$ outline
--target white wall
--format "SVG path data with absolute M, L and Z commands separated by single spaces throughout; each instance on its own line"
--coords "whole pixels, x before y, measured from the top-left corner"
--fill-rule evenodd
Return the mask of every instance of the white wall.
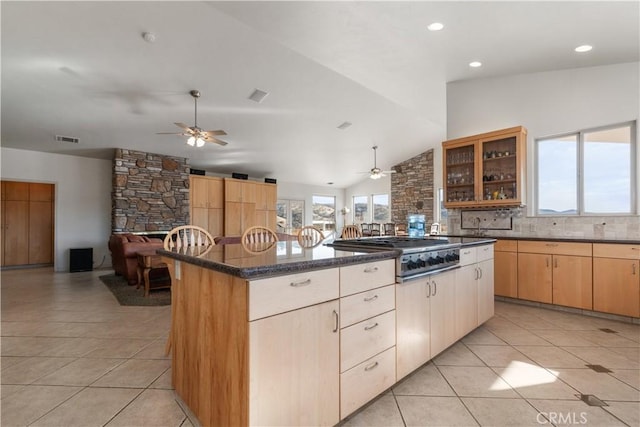
M 449 83 L 447 94 L 447 108 L 448 112 L 447 139 L 455 138 L 520 125 L 525 126 L 528 130 L 527 159 L 527 194 L 532 194 L 533 142 L 535 138 L 605 125 L 637 120 L 640 115 L 640 105 L 639 62 L 605 66 L 573 69 Z M 437 187 L 442 187 L 442 173 L 436 175 Z M 586 225 L 594 222 L 593 218 L 586 217 L 582 221 Z M 542 228 L 531 226 L 539 236 Z M 580 236 L 595 237 L 584 230 Z M 529 215 L 533 204 L 528 202 Z
M 1 179 L 8 180 L 51 183 L 55 185 L 55 210 L 54 267 L 56 271 L 69 271 L 69 249 L 92 247 L 94 263 L 96 267 L 104 260 L 103 267 L 110 267 L 111 261 L 107 245 L 111 230 L 112 161 L 5 148 L 0 148 L 1 164 Z
M 371 179 L 367 177 L 360 182 L 353 185 L 345 189 L 345 199 L 346 205 L 352 211 L 346 215 L 346 224 L 353 224 L 353 196 L 370 196 L 374 194 L 389 194 L 390 202 L 391 204 L 391 182 L 390 175 L 387 174 L 386 176 L 376 180 Z
M 277 186 L 277 193 L 278 199 L 301 200 L 305 200 L 305 225 L 311 225 L 313 220 L 312 199 L 312 195 L 331 196 L 335 196 L 336 200 L 336 230 L 340 231 L 344 224 L 343 217 L 339 212 L 345 205 L 345 189 L 337 188 L 326 186 L 314 186 L 295 183 L 282 182 L 278 181 Z

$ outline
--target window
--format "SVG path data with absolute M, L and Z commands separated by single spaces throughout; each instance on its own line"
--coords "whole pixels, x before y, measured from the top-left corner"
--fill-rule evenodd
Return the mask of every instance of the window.
M 278 200 L 276 205 L 277 215 L 277 231 L 282 233 L 295 234 L 298 230 L 304 226 L 304 200 Z
M 368 201 L 368 196 L 353 196 L 353 220 L 355 224 L 360 223 L 369 222 Z
M 335 230 L 336 217 L 335 208 L 335 197 L 331 196 L 320 196 L 314 195 L 312 198 L 313 220 L 313 225 L 323 231 L 331 231 Z
M 448 228 L 448 212 L 444 205 L 444 189 L 440 187 L 436 193 L 436 213 L 435 222 L 440 223 L 440 234 L 447 234 Z
M 381 223 L 390 222 L 389 194 L 380 194 L 372 196 L 373 204 L 373 222 Z
M 381 223 L 390 222 L 390 211 L 389 194 L 375 194 L 370 196 L 363 195 L 353 196 L 353 220 L 354 224 L 375 222 L 376 223 Z
M 586 130 L 570 134 L 536 140 L 536 195 L 538 215 L 629 214 L 635 212 L 635 122 L 595 129 Z

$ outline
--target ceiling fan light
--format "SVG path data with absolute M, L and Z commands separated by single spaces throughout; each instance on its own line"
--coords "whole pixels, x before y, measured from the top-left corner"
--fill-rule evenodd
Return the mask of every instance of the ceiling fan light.
M 196 140 L 196 146 L 199 147 L 203 147 L 205 143 L 205 140 L 199 137 Z
M 193 146 L 194 146 L 196 142 L 196 138 L 193 136 L 189 137 L 186 141 L 188 145 Z
M 372 173 L 370 176 L 370 178 L 376 180 L 381 178 L 382 176 L 382 174 L 376 173 Z

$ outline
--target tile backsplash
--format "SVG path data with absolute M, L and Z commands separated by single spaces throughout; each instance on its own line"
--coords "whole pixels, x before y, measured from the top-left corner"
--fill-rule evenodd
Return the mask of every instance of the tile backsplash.
M 516 216 L 501 219 L 500 210 L 484 210 L 480 211 L 468 210 L 448 210 L 448 234 L 457 234 L 468 235 L 477 233 L 478 217 L 480 221 L 480 231 L 492 236 L 519 237 L 579 238 L 613 240 L 640 240 L 640 216 L 635 215 L 625 216 L 554 217 L 536 217 Z M 502 229 L 507 221 L 511 221 L 511 229 Z

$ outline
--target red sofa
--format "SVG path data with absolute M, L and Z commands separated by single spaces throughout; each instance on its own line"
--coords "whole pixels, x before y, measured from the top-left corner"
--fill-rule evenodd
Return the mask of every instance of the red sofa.
M 159 249 L 163 249 L 163 240 L 156 238 L 150 238 L 145 236 L 130 234 L 114 234 L 109 238 L 108 247 L 111 252 L 113 269 L 117 275 L 121 275 L 128 281 L 129 285 L 135 285 L 137 282 L 137 253 L 141 251 Z

